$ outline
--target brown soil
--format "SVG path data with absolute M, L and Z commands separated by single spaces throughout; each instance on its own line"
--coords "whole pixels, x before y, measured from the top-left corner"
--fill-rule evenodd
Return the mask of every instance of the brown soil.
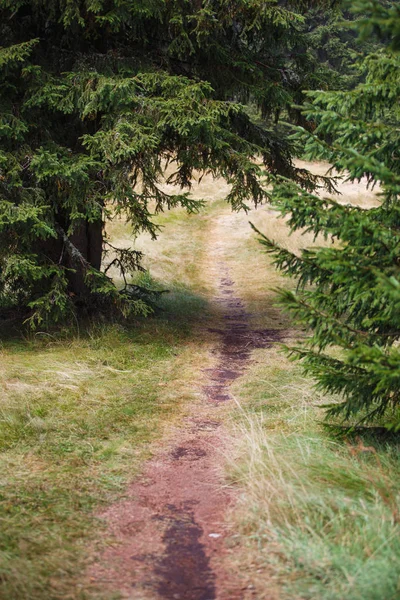
M 249 317 L 240 298 L 234 297 L 232 288 L 234 284 L 229 275 L 229 270 L 224 263 L 218 263 L 221 275 L 219 284 L 221 296 L 216 298 L 216 302 L 222 306 L 226 324 L 224 328 L 208 328 L 209 332 L 219 334 L 221 341 L 217 350 L 219 358 L 217 366 L 213 369 L 204 370 L 209 376 L 210 382 L 202 388 L 209 401 L 216 402 L 222 402 L 230 399 L 228 384 L 242 375 L 253 349 L 267 347 L 270 343 L 279 341 L 283 332 L 279 330 L 251 330 L 249 323 Z
M 263 348 L 282 338 L 282 330 L 251 330 L 244 305 L 233 293 L 234 284 L 225 263 L 218 263 L 219 279 L 217 296 L 214 300 L 223 316 L 217 326 L 206 330 L 218 340 L 214 350 L 216 363 L 214 368 L 204 370 L 205 382 L 201 399 L 145 468 L 141 477 L 129 487 L 125 500 L 110 507 L 101 516 L 105 519 L 112 544 L 96 558 L 88 576 L 105 594 L 119 591 L 123 597 L 138 600 L 238 600 L 256 597 L 239 576 L 229 569 L 229 539 L 232 534 L 223 523 L 227 508 L 234 499 L 233 491 L 224 485 L 222 469 L 224 444 L 223 418 L 231 396 L 228 386 L 244 372 L 253 348 Z

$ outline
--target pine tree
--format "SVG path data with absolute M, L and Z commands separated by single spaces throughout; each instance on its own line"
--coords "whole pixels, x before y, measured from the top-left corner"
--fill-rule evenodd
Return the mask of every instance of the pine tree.
M 123 211 L 136 233 L 145 230 L 157 236 L 152 214 L 179 204 L 194 212 L 199 206 L 186 192 L 168 196 L 159 186 L 166 161 L 175 161 L 177 171 L 170 179 L 188 190 L 194 169 L 225 177 L 233 186 L 228 199 L 234 208 L 265 200 L 265 192 L 259 182 L 260 168 L 254 159 L 260 155 L 270 173 L 283 173 L 313 187 L 314 179 L 292 165 L 290 143 L 272 116 L 293 102 L 298 87 L 296 78 L 288 75 L 293 69 L 293 57 L 304 36 L 302 11 L 310 5 L 322 5 L 325 1 L 225 0 L 138 0 L 0 0 L 0 75 L 2 84 L 0 94 L 0 310 L 20 306 L 33 326 L 51 319 L 63 319 L 77 306 L 97 310 L 105 306 L 128 312 L 148 310 L 132 285 L 117 291 L 106 272 L 111 260 L 120 267 L 126 282 L 130 272 L 140 268 L 140 255 L 131 249 L 113 250 L 105 236 L 105 221 Z M 262 127 L 252 122 L 240 104 L 252 98 L 269 121 Z
M 308 92 L 309 103 L 304 110 L 307 120 L 315 126 L 313 133 L 300 128 L 295 135 L 309 160 L 324 159 L 348 180 L 357 181 L 364 177 L 379 191 L 380 206 L 369 210 L 320 197 L 301 188 L 295 183 L 285 178 L 277 178 L 271 200 L 282 214 L 289 216 L 289 225 L 292 231 L 302 229 L 335 241 L 334 245 L 306 250 L 297 256 L 263 236 L 261 241 L 273 255 L 276 267 L 297 280 L 297 292 L 281 291 L 281 302 L 298 323 L 310 329 L 310 337 L 303 343 L 289 350 L 293 357 L 301 360 L 306 373 L 313 376 L 321 390 L 340 395 L 342 401 L 329 407 L 328 417 L 338 416 L 353 425 L 385 418 L 388 427 L 399 428 L 400 377 L 400 201 L 400 8 L 394 3 L 378 2 L 374 0 L 357 0 L 352 9 L 358 12 L 357 28 L 363 38 L 378 34 L 385 47 L 368 55 L 360 65 L 363 81 L 350 91 Z

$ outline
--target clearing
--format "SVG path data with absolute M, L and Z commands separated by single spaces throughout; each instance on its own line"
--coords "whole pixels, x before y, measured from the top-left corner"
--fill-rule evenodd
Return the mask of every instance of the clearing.
M 399 449 L 394 443 L 358 440 L 354 445 L 330 439 L 318 423 L 326 400 L 278 350 L 279 342 L 291 340 L 295 335 L 287 318 L 274 306 L 274 286 L 291 284 L 276 273 L 248 225 L 249 219 L 262 231 L 296 251 L 311 241 L 300 234 L 289 237 L 284 223 L 267 207 L 235 215 L 223 201 L 227 185 L 206 177 L 193 193 L 209 200 L 199 215 L 188 215 L 178 209 L 157 217 L 163 229 L 157 242 L 141 237 L 136 243 L 146 254 L 151 279 L 171 291 L 164 297 L 159 315 L 125 327 L 111 324 L 54 336 L 39 334 L 23 340 L 11 336 L 3 340 L 1 365 L 3 393 L 0 428 L 2 486 L 0 500 L 3 526 L 1 536 L 0 597 L 14 600 L 99 599 L 170 600 L 309 599 L 393 600 L 400 597 L 399 576 L 400 540 L 397 504 L 399 489 Z M 361 185 L 343 189 L 349 201 L 368 205 L 376 200 Z M 114 221 L 109 229 L 115 245 L 132 244 L 125 222 Z

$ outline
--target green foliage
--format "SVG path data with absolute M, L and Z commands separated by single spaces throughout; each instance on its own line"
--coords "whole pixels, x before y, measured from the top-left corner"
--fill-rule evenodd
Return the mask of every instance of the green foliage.
M 1 91 L 0 96 L 0 310 L 22 307 L 32 325 L 64 318 L 76 308 L 98 310 L 106 306 L 125 313 L 143 310 L 143 299 L 117 290 L 107 275 L 104 223 L 115 214 L 126 213 L 135 233 L 145 230 L 156 236 L 153 214 L 178 204 L 194 212 L 200 205 L 185 193 L 169 195 L 160 187 L 165 164 L 175 160 L 176 170 L 169 180 L 189 190 L 193 169 L 225 177 L 233 187 L 228 199 L 236 210 L 251 202 L 262 202 L 266 195 L 259 181 L 261 171 L 255 158 L 260 156 L 271 173 L 281 173 L 314 187 L 313 178 L 295 169 L 291 161 L 291 144 L 276 119 L 282 109 L 301 100 L 298 93 L 306 73 L 311 73 L 306 86 L 316 88 L 332 79 L 332 66 L 321 67 L 308 31 L 304 14 L 310 6 L 321 12 L 328 4 L 325 0 L 282 3 L 271 0 L 219 0 L 199 2 L 152 0 L 50 0 L 0 0 L 1 33 L 0 64 Z M 251 121 L 240 103 L 252 99 L 268 121 L 263 127 Z M 125 282 L 139 263 L 137 252 L 128 261 L 128 248 L 119 262 Z
M 144 300 L 125 288 L 121 294 L 107 275 L 104 223 L 116 213 L 126 212 L 135 233 L 145 230 L 156 236 L 153 214 L 179 204 L 194 212 L 201 205 L 184 193 L 169 195 L 160 186 L 165 163 L 176 160 L 176 171 L 169 180 L 189 189 L 194 168 L 224 176 L 233 184 L 229 200 L 236 209 L 251 201 L 260 202 L 265 198 L 254 157 L 260 153 L 268 167 L 294 173 L 287 145 L 274 127 L 263 132 L 250 121 L 237 101 L 262 85 L 254 61 L 275 45 L 283 57 L 297 32 L 295 25 L 303 19 L 296 11 L 258 0 L 233 4 L 227 1 L 200 3 L 120 0 L 18 1 L 1 0 L 0 97 L 0 309 L 23 307 L 32 326 L 64 318 L 76 308 L 109 306 L 124 313 L 146 311 Z M 125 248 L 109 260 L 121 268 L 126 285 L 131 271 L 139 268 L 138 254 Z M 283 99 L 281 92 L 268 98 L 270 110 Z
M 301 346 L 290 349 L 292 356 L 302 359 L 305 371 L 315 377 L 319 389 L 340 394 L 342 401 L 329 407 L 328 416 L 340 415 L 354 424 L 354 415 L 361 421 L 368 421 L 385 416 L 390 428 L 399 428 L 398 408 L 400 401 L 400 354 L 398 346 L 400 335 L 400 214 L 399 197 L 400 191 L 399 138 L 400 57 L 396 50 L 400 18 L 399 7 L 361 0 L 354 7 L 364 15 L 358 23 L 362 33 L 374 31 L 384 34 L 386 47 L 367 56 L 360 67 L 364 80 L 351 91 L 321 92 L 308 92 L 309 102 L 304 111 L 308 121 L 314 124 L 314 133 L 299 128 L 296 137 L 309 160 L 325 159 L 348 180 L 356 181 L 364 177 L 379 190 L 380 207 L 368 210 L 319 197 L 301 189 L 295 183 L 283 178 L 277 178 L 272 199 L 283 215 L 289 215 L 288 223 L 292 230 L 303 229 L 336 241 L 334 245 L 303 251 L 300 256 L 294 255 L 263 236 L 262 241 L 274 256 L 277 268 L 298 279 L 297 293 L 286 291 L 281 293 L 281 302 L 294 316 L 296 321 L 311 330 L 311 337 Z

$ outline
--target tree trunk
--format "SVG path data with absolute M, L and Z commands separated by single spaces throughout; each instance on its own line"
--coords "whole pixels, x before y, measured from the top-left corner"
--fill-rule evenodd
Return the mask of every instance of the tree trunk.
M 90 293 L 85 281 L 85 277 L 88 265 L 98 270 L 100 269 L 102 260 L 103 240 L 103 222 L 100 220 L 92 223 L 82 220 L 71 236 L 67 237 L 66 233 L 67 227 L 64 229 L 60 225 L 56 226 L 57 231 L 59 235 L 58 239 L 51 238 L 45 241 L 40 244 L 40 251 L 44 253 L 49 260 L 57 264 L 61 264 L 68 269 L 67 274 L 69 284 L 68 290 L 75 299 L 85 301 L 88 297 Z
M 101 220 L 91 223 L 86 221 L 82 221 L 69 238 L 70 241 L 80 253 L 85 261 L 95 269 L 99 270 L 101 266 L 103 245 L 103 222 Z M 66 265 L 75 272 L 69 272 L 68 275 L 70 292 L 80 299 L 84 300 L 89 294 L 89 290 L 85 282 L 86 266 L 83 262 L 75 261 L 68 255 L 66 258 L 67 261 Z

